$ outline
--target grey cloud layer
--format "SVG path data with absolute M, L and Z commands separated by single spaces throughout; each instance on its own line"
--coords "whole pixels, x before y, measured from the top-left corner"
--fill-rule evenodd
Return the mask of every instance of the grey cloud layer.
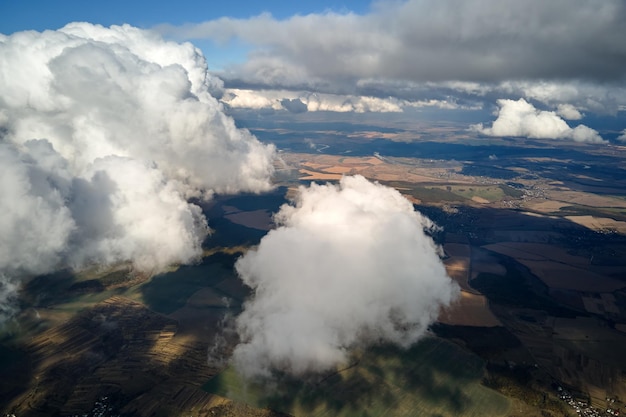
M 242 341 L 234 351 L 234 363 L 245 376 L 270 376 L 274 370 L 296 374 L 328 370 L 346 361 L 351 348 L 387 340 L 407 347 L 420 338 L 430 323 L 437 318 L 441 307 L 449 305 L 458 294 L 458 288 L 447 275 L 435 245 L 425 231 L 434 227 L 431 222 L 413 209 L 413 205 L 394 189 L 370 182 L 360 176 L 343 178 L 338 185 L 312 185 L 307 188 L 301 187 L 294 205 L 283 205 L 275 218 L 280 227 L 271 231 L 262 239 L 258 248 L 250 251 L 236 263 L 236 269 L 246 284 L 254 290 L 254 295 L 246 304 L 236 323 Z
M 369 15 L 333 14 L 295 16 L 285 20 L 277 20 L 268 15 L 245 19 L 222 19 L 179 28 L 161 27 L 164 32 L 170 31 L 187 38 L 210 38 L 222 41 L 237 38 L 265 49 L 254 54 L 243 69 L 260 81 L 292 83 L 304 74 L 308 77 L 325 79 L 342 78 L 384 78 L 419 81 L 439 81 L 456 80 L 493 82 L 514 79 L 576 79 L 623 80 L 625 75 L 626 52 L 625 37 L 626 4 L 619 0 L 569 0 L 541 1 L 487 0 L 469 1 L 414 0 L 405 2 L 378 2 Z
M 213 94 L 221 95 L 222 81 L 209 75 L 204 57 L 193 45 L 165 42 L 153 33 L 126 26 L 104 27 L 76 22 L 56 31 L 18 33 L 0 37 L 0 160 L 3 174 L 0 179 L 0 205 L 3 215 L 0 221 L 0 314 L 10 308 L 8 303 L 22 278 L 64 267 L 80 268 L 93 264 L 109 265 L 129 261 L 136 269 L 149 272 L 159 271 L 173 263 L 193 262 L 201 253 L 201 244 L 208 232 L 207 222 L 199 207 L 186 201 L 191 196 L 209 196 L 214 192 L 261 191 L 269 189 L 275 148 L 262 144 L 247 131 L 237 129 Z
M 626 107 L 626 42 L 626 3 L 620 0 L 558 0 L 552 1 L 478 0 L 461 2 L 445 0 L 410 0 L 405 2 L 381 1 L 373 4 L 371 13 L 364 15 L 327 13 L 295 16 L 281 21 L 265 14 L 245 20 L 224 18 L 199 24 L 176 27 L 164 25 L 156 29 L 172 36 L 188 39 L 210 38 L 220 43 L 239 38 L 253 47 L 246 62 L 234 66 L 221 74 L 230 88 L 259 90 L 285 89 L 386 98 L 390 96 L 407 100 L 446 100 L 448 96 L 464 99 L 494 102 L 498 98 L 526 98 L 540 101 L 551 107 L 566 103 L 593 112 L 614 113 L 621 107 Z

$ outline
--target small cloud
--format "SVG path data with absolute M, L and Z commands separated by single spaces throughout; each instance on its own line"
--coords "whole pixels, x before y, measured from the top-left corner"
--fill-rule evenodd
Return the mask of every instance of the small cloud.
M 300 113 L 307 112 L 308 109 L 306 104 L 302 102 L 299 98 L 289 99 L 286 98 L 280 101 L 280 103 L 286 110 L 292 113 Z
M 580 120 L 583 116 L 573 105 L 569 104 L 559 104 L 557 107 L 557 114 L 567 120 Z
M 621 135 L 617 137 L 618 142 L 619 141 L 626 142 L 626 129 L 624 129 L 621 134 Z
M 492 160 L 496 160 L 499 158 L 494 154 L 490 154 L 492 155 L 489 155 L 488 159 L 494 161 Z
M 572 129 L 556 112 L 539 110 L 522 98 L 518 100 L 500 99 L 498 102 L 499 108 L 496 119 L 490 128 L 486 128 L 481 124 L 472 125 L 470 129 L 489 136 L 499 136 L 524 137 L 538 139 L 571 139 L 577 142 L 596 143 L 608 143 L 594 130 L 582 124 Z

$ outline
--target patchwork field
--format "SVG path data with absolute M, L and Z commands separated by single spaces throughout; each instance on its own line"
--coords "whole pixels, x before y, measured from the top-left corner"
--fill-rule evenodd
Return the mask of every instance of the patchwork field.
M 553 384 L 562 384 L 601 407 L 608 395 L 626 399 L 626 364 L 621 354 L 626 348 L 626 181 L 607 177 L 600 163 L 597 170 L 576 166 L 573 158 L 507 158 L 507 153 L 539 151 L 510 149 L 510 140 L 492 139 L 500 145 L 499 156 L 476 141 L 470 149 L 450 141 L 442 150 L 431 142 L 419 143 L 419 157 L 407 157 L 408 143 L 395 143 L 379 153 L 360 150 L 361 142 L 386 133 L 371 131 L 339 147 L 331 141 L 300 145 L 312 153 L 281 152 L 275 179 L 280 187 L 265 195 L 216 196 L 211 202 L 200 202 L 212 229 L 203 260 L 196 265 L 177 267 L 157 276 L 135 274 L 127 265 L 75 274 L 68 270 L 32 279 L 21 293 L 22 314 L 1 332 L 0 371 L 9 377 L 0 381 L 1 411 L 33 416 L 85 414 L 100 395 L 109 395 L 113 409 L 133 415 L 185 417 L 310 415 L 314 416 L 411 415 L 452 416 L 553 416 L 567 414 L 554 404 Z M 302 182 L 331 180 L 357 173 L 396 188 L 443 229 L 432 236 L 444 248 L 446 270 L 462 289 L 459 301 L 444 311 L 432 328 L 438 337 L 430 337 L 407 351 L 381 346 L 356 353 L 351 367 L 327 375 L 291 380 L 281 377 L 269 395 L 263 387 L 243 383 L 231 367 L 207 363 L 207 352 L 218 346 L 226 359 L 236 340 L 222 333 L 224 315 L 236 316 L 250 292 L 234 274 L 233 265 L 240 253 L 258 242 L 273 225 L 271 217 Z M 335 145 L 337 156 L 322 153 Z M 603 178 L 611 180 L 611 187 L 602 185 Z
M 586 227 L 592 230 L 600 232 L 611 232 L 623 234 L 626 234 L 626 222 L 622 221 L 617 221 L 611 218 L 601 217 L 595 217 L 590 215 L 588 216 L 565 216 L 568 220 Z
M 448 167 L 444 168 L 432 166 L 425 166 L 414 161 L 400 158 L 366 157 L 344 157 L 336 155 L 320 154 L 316 155 L 306 154 L 290 154 L 282 154 L 283 161 L 301 172 L 300 180 L 339 180 L 343 174 L 353 175 L 359 174 L 373 180 L 384 181 L 401 181 L 413 184 L 420 183 L 445 183 L 451 178 L 456 178 L 461 183 L 470 183 L 466 177 L 459 175 L 460 169 L 459 164 L 452 164 Z

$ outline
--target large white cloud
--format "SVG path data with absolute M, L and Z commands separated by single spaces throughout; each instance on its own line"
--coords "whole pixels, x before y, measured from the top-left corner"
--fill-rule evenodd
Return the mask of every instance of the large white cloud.
M 0 224 L 0 300 L 9 300 L 20 278 L 68 266 L 78 268 L 94 263 L 107 265 L 128 261 L 138 269 L 149 272 L 161 270 L 171 263 L 191 262 L 201 254 L 200 246 L 208 231 L 206 220 L 198 206 L 186 202 L 190 196 L 209 196 L 214 192 L 262 191 L 271 188 L 270 178 L 275 148 L 262 144 L 247 131 L 238 129 L 214 96 L 222 94 L 221 80 L 209 75 L 204 57 L 193 45 L 164 42 L 158 35 L 125 25 L 108 28 L 84 23 L 73 23 L 57 31 L 18 33 L 0 37 L 0 155 L 3 171 L 0 181 L 0 204 L 3 214 Z
M 491 136 L 503 136 L 524 137 L 540 139 L 571 139 L 578 142 L 597 143 L 606 143 L 596 131 L 584 125 L 579 125 L 572 129 L 556 112 L 538 110 L 524 99 L 514 100 L 502 99 L 498 101 L 499 109 L 498 116 L 491 126 L 486 128 L 481 124 L 472 126 L 473 129 L 483 134 Z
M 273 148 L 262 145 L 247 132 L 236 128 L 233 120 L 224 114 L 218 102 L 209 91 L 219 83 L 206 72 L 206 64 L 200 52 L 190 44 L 167 43 L 144 31 L 128 26 L 106 28 L 87 24 L 71 24 L 57 32 L 23 32 L 4 38 L 1 44 L 0 104 L 6 120 L 2 127 L 8 131 L 4 139 L 18 144 L 33 138 L 45 138 L 77 170 L 83 169 L 96 158 L 111 155 L 125 156 L 156 162 L 167 175 L 184 181 L 194 188 L 214 189 L 219 191 L 262 190 L 269 188 L 268 177 L 272 170 L 271 159 Z
M 235 365 L 246 376 L 268 376 L 275 370 L 297 374 L 326 370 L 345 361 L 351 347 L 388 340 L 406 347 L 416 341 L 437 316 L 441 307 L 449 304 L 458 295 L 458 288 L 447 275 L 438 254 L 438 249 L 425 231 L 433 228 L 432 222 L 414 210 L 412 204 L 393 189 L 371 182 L 360 176 L 343 178 L 338 185 L 312 185 L 308 188 L 301 187 L 294 205 L 283 205 L 275 218 L 280 227 L 271 231 L 262 239 L 258 248 L 250 251 L 236 262 L 236 269 L 246 284 L 254 290 L 253 298 L 246 302 L 243 313 L 237 318 L 237 328 L 242 341 L 234 350 Z

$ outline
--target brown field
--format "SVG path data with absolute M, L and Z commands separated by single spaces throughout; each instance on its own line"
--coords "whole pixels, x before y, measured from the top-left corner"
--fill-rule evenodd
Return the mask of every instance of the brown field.
M 486 204 L 490 203 L 490 201 L 481 197 L 477 196 L 473 196 L 471 199 L 471 200 L 480 204 Z
M 570 204 L 559 201 L 548 200 L 544 200 L 539 202 L 533 201 L 529 204 L 525 204 L 527 208 L 532 210 L 544 213 L 551 213 L 559 211 L 563 207 L 570 205 Z
M 617 221 L 613 219 L 609 218 L 603 218 L 591 216 L 566 216 L 567 219 L 595 231 L 614 231 L 619 233 L 626 234 L 626 222 L 621 221 Z
M 551 260 L 562 264 L 578 266 L 583 268 L 589 266 L 589 259 L 586 257 L 576 256 L 569 253 L 563 248 L 558 246 L 540 243 L 516 242 L 503 242 L 484 246 L 484 248 L 516 258 L 530 260 Z
M 236 224 L 259 230 L 271 230 L 273 222 L 272 215 L 268 210 L 255 210 L 253 211 L 243 211 L 233 212 L 229 214 L 225 214 L 223 217 Z
M 504 276 L 506 275 L 506 269 L 491 252 L 481 248 L 472 246 L 471 249 L 471 273 L 470 280 L 473 279 L 481 273 L 485 273 Z
M 504 229 L 500 230 L 495 230 L 492 232 L 494 237 L 497 241 L 510 242 L 519 242 L 542 243 L 547 243 L 562 238 L 562 234 L 557 232 L 541 230 L 509 230 Z
M 548 287 L 587 292 L 611 292 L 626 286 L 626 283 L 612 278 L 600 275 L 587 270 L 551 261 L 539 261 L 519 259 L 517 260 L 530 269 L 532 273 L 542 280 Z
M 461 288 L 469 292 L 476 292 L 469 285 L 469 267 L 470 265 L 469 258 L 463 258 L 456 257 L 452 258 L 449 258 L 444 261 L 444 263 L 448 276 L 458 283 Z
M 341 179 L 343 175 L 341 174 L 329 174 L 317 172 L 305 169 L 300 169 L 299 172 L 303 175 L 299 178 L 302 180 L 309 180 L 314 181 L 318 180 L 325 181 L 336 181 Z
M 381 159 L 374 157 L 340 157 L 339 162 L 344 165 L 349 166 L 374 165 L 375 166 L 385 164 Z
M 415 205 L 419 205 L 422 204 L 422 200 L 419 199 L 411 195 L 406 194 L 402 193 L 403 196 L 413 204 Z
M 329 166 L 331 167 L 327 167 L 319 169 L 327 173 L 346 174 L 348 174 L 354 171 L 355 169 L 354 167 L 346 166 Z
M 444 250 L 448 257 L 444 262 L 447 273 L 453 280 L 457 282 L 464 291 L 475 294 L 480 294 L 469 286 L 470 272 L 470 246 L 466 244 L 452 243 L 448 243 L 444 245 Z
M 485 245 L 484 248 L 513 258 L 530 269 L 530 271 L 551 288 L 593 292 L 611 292 L 624 287 L 626 283 L 613 278 L 590 271 L 590 263 L 588 258 L 569 254 L 562 248 L 553 245 L 518 242 L 504 242 L 495 244 Z
M 577 204 L 592 207 L 607 207 L 626 208 L 626 201 L 621 199 L 603 196 L 586 192 L 570 191 L 548 191 L 547 193 L 548 197 L 552 200 L 563 202 L 567 205 Z
M 489 308 L 488 300 L 482 295 L 472 294 L 462 290 L 460 297 L 453 305 L 441 312 L 438 321 L 450 325 L 487 327 L 502 326 L 501 322 L 495 317 Z
M 282 154 L 283 160 L 289 165 L 299 170 L 302 180 L 339 180 L 343 174 L 359 174 L 372 180 L 387 181 L 400 181 L 414 183 L 448 183 L 451 177 L 454 177 L 454 183 L 463 184 L 472 184 L 474 178 L 458 175 L 459 167 L 446 167 L 420 166 L 408 163 L 390 163 L 375 157 L 346 157 L 323 154 L 319 155 L 303 154 Z
M 584 295 L 581 297 L 584 307 L 587 312 L 601 316 L 607 315 L 610 317 L 615 317 L 620 315 L 621 311 L 614 295 L 610 293 L 601 293 L 599 294 L 595 293 L 588 295 Z
M 475 278 L 481 273 L 486 273 L 495 275 L 506 276 L 506 268 L 500 264 L 496 262 L 472 262 L 472 268 L 471 273 L 470 280 Z
M 518 242 L 507 242 L 503 243 L 490 244 L 483 246 L 483 248 L 515 259 L 519 261 L 520 259 L 525 260 L 545 260 L 545 257 L 541 256 L 541 255 L 526 251 L 515 246 L 513 244 Z
M 470 246 L 466 244 L 450 243 L 445 243 L 444 248 L 445 252 L 451 257 L 469 257 L 471 253 Z

